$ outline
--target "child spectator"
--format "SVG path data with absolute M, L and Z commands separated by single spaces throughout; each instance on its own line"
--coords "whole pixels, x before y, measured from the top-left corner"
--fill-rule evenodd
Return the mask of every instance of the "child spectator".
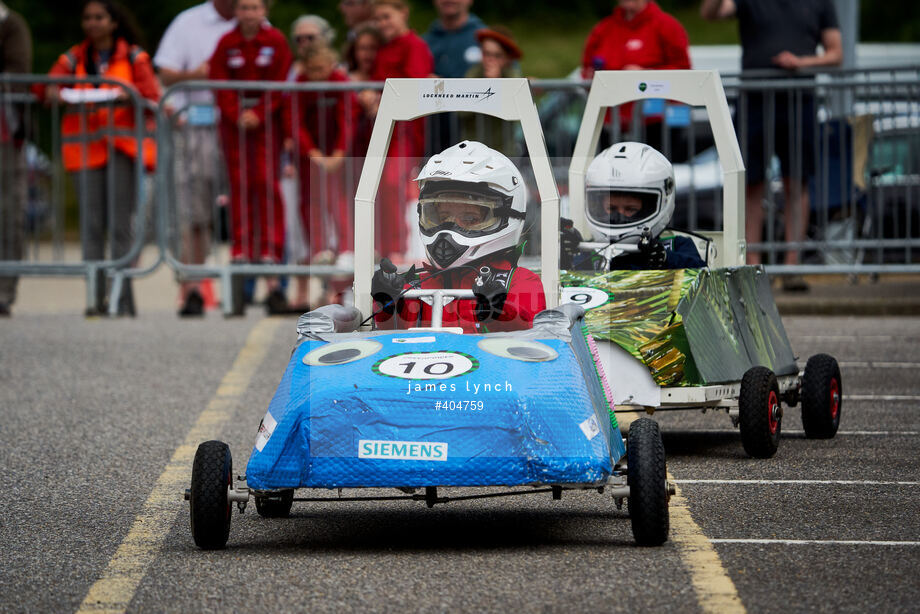
M 214 206 L 220 194 L 221 174 L 217 138 L 215 132 L 216 117 L 212 92 L 205 90 L 190 91 L 186 90 L 170 94 L 167 104 L 179 113 L 174 130 L 175 159 L 173 175 L 176 187 L 176 206 L 181 237 L 181 259 L 186 264 L 203 264 L 208 255 Z M 162 37 L 154 61 L 162 82 L 167 87 L 184 81 L 208 79 L 209 62 L 220 38 L 236 26 L 232 0 L 209 0 L 182 12 L 172 21 Z M 178 314 L 183 317 L 202 316 L 207 305 L 215 302 L 210 279 L 200 281 L 182 279 L 180 294 L 182 305 Z
M 410 194 L 410 172 L 424 152 L 424 124 L 422 120 L 398 123 L 394 129 L 379 191 L 381 203 L 377 208 L 377 244 L 382 254 L 394 261 L 402 262 L 406 250 L 408 239 L 408 226 L 405 222 L 407 204 L 414 199 L 414 194 Z M 433 62 L 431 53 L 424 41 L 408 27 L 409 8 L 405 0 L 374 0 L 374 11 L 375 23 L 385 42 L 378 52 L 372 78 L 379 81 L 389 78 L 423 78 L 432 75 Z
M 136 159 L 140 156 L 147 170 L 152 171 L 157 160 L 154 139 L 145 139 L 140 148 L 134 136 L 107 136 L 110 124 L 115 130 L 130 132 L 135 129 L 135 109 L 127 102 L 128 96 L 119 86 L 82 84 L 73 87 L 76 91 L 92 89 L 112 90 L 114 98 L 122 104 L 88 106 L 84 112 L 68 112 L 62 117 L 61 128 L 63 138 L 86 136 L 88 142 L 66 142 L 61 146 L 64 168 L 72 174 L 80 203 L 84 261 L 105 261 L 106 226 L 111 237 L 110 259 L 118 259 L 128 254 L 134 239 L 132 221 L 138 194 L 135 169 Z M 157 103 L 161 94 L 149 55 L 137 44 L 139 36 L 130 16 L 122 7 L 108 0 L 89 0 L 82 7 L 82 26 L 86 39 L 59 57 L 48 76 L 103 77 L 119 81 L 136 90 L 146 99 Z M 118 315 L 136 315 L 130 279 L 126 279 L 117 308 Z M 62 88 L 50 86 L 42 93 L 48 100 L 61 101 Z M 96 305 L 105 313 L 105 284 L 99 284 Z
M 347 261 L 353 252 L 353 210 L 345 193 L 344 166 L 353 141 L 352 132 L 359 106 L 351 91 L 311 92 L 294 93 L 290 99 L 290 112 L 297 142 L 296 148 L 292 140 L 287 143 L 288 149 L 299 154 L 298 174 L 300 178 L 302 224 L 308 237 L 313 262 L 330 263 L 336 259 L 336 252 Z M 296 82 L 349 82 L 348 76 L 337 67 L 338 55 L 330 46 L 308 48 L 299 62 L 303 72 L 296 77 Z M 298 286 L 298 299 L 301 305 L 306 302 L 305 289 Z
M 218 90 L 215 97 L 221 114 L 220 132 L 231 190 L 231 260 L 235 262 L 256 261 L 275 263 L 282 260 L 284 243 L 283 203 L 278 180 L 280 143 L 278 139 L 277 115 L 283 99 L 278 93 L 254 91 Z M 233 80 L 281 81 L 285 79 L 291 63 L 290 51 L 284 35 L 266 22 L 267 0 L 236 0 L 235 10 L 238 26 L 220 40 L 210 63 L 210 79 Z M 282 310 L 286 302 L 283 294 L 273 281 L 267 303 L 269 311 Z

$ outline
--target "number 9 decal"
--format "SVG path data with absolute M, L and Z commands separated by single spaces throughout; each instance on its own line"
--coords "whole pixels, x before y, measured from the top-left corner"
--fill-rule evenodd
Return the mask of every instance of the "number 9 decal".
M 573 303 L 581 306 L 586 310 L 597 308 L 607 303 L 610 299 L 609 294 L 605 291 L 600 289 L 589 287 L 563 287 L 562 292 L 561 303 Z
M 357 340 L 345 342 L 328 344 L 314 349 L 304 356 L 302 360 L 303 364 L 314 366 L 335 366 L 350 363 L 371 356 L 380 350 L 383 346 L 379 342 L 368 340 Z

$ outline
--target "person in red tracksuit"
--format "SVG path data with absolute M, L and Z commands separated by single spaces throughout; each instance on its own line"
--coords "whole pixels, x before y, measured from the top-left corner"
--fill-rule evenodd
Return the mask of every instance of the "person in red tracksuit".
M 584 48 L 582 62 L 582 75 L 588 79 L 592 78 L 595 70 L 644 70 L 689 69 L 691 65 L 689 55 L 689 40 L 686 31 L 677 19 L 665 12 L 652 0 L 620 0 L 611 15 L 601 21 L 592 29 Z M 632 117 L 632 104 L 620 105 L 621 130 L 627 131 Z M 660 117 L 652 122 L 660 129 Z
M 443 327 L 460 326 L 468 334 L 526 329 L 531 327 L 535 316 L 547 307 L 541 279 L 530 270 L 517 266 L 526 211 L 527 195 L 523 178 L 513 163 L 502 154 L 478 142 L 464 141 L 432 157 L 420 173 L 419 232 L 430 261 L 416 279 L 415 267 L 402 274 L 385 258 L 372 278 L 372 293 L 375 303 L 375 325 L 381 329 L 406 328 L 414 326 L 431 326 L 432 307 L 417 299 L 403 299 L 402 294 L 409 288 L 436 289 L 472 289 L 475 299 L 453 299 L 443 309 Z
M 231 189 L 231 260 L 238 261 L 280 262 L 283 257 L 284 239 L 284 209 L 278 181 L 281 143 L 278 132 L 277 117 L 282 101 L 281 94 L 255 91 L 217 90 L 216 101 L 221 114 L 220 133 Z M 235 13 L 239 25 L 220 39 L 210 63 L 210 80 L 227 80 L 284 81 L 292 58 L 285 36 L 266 22 L 266 0 L 235 0 Z
M 302 219 L 313 257 L 333 247 L 324 229 L 330 228 L 335 236 L 335 249 L 340 254 L 354 251 L 353 212 L 344 193 L 344 165 L 347 157 L 352 155 L 353 134 L 360 108 L 353 92 L 346 90 L 325 92 L 310 91 L 293 94 L 288 101 L 288 115 L 291 119 L 285 119 L 285 129 L 295 133 L 300 161 L 299 167 Z M 348 74 L 337 68 L 338 57 L 335 51 L 325 45 L 307 50 L 300 63 L 300 69 L 294 82 L 349 82 Z
M 408 227 L 405 223 L 405 206 L 416 196 L 409 191 L 412 186 L 409 179 L 410 172 L 424 152 L 424 120 L 397 123 L 394 130 L 380 186 L 380 205 L 377 209 L 376 224 L 378 238 L 376 243 L 381 254 L 393 260 L 402 260 L 407 249 Z M 432 55 L 426 43 L 408 27 L 409 8 L 404 0 L 374 0 L 374 14 L 375 24 L 385 42 L 378 50 L 371 80 L 382 81 L 388 78 L 423 78 L 431 76 L 434 64 Z

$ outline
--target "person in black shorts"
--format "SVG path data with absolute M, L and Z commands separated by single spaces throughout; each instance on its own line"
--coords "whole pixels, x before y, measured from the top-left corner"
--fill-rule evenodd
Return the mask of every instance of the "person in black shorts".
M 747 170 L 746 213 L 746 238 L 749 243 L 759 242 L 762 236 L 765 171 L 774 152 L 780 160 L 784 183 L 786 210 L 785 241 L 792 242 L 804 241 L 809 217 L 808 182 L 815 170 L 815 120 L 814 79 L 797 74 L 801 69 L 839 65 L 843 58 L 841 35 L 833 0 L 702 0 L 701 15 L 710 20 L 738 17 L 742 50 L 742 70 L 784 69 L 788 74 L 777 74 L 779 78 L 799 77 L 803 86 L 780 91 L 742 90 L 735 127 L 740 133 Z M 785 277 L 783 286 L 788 290 L 808 290 L 802 278 Z M 798 250 L 786 250 L 785 264 L 799 264 Z M 748 264 L 759 264 L 761 260 L 759 253 L 748 252 Z M 819 43 L 824 53 L 816 53 Z

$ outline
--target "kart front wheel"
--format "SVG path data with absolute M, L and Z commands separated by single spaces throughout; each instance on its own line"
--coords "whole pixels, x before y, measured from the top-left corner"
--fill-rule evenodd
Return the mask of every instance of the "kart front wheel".
M 742 443 L 745 450 L 752 458 L 771 458 L 777 451 L 781 429 L 782 413 L 778 383 L 774 373 L 766 367 L 756 366 L 748 370 L 744 375 L 741 382 L 739 402 L 739 419 Z
M 825 354 L 818 354 L 808 358 L 802 380 L 802 423 L 807 438 L 833 438 L 838 430 L 840 419 L 842 395 L 842 382 L 838 363 L 832 356 Z
M 194 459 L 189 500 L 190 505 L 191 530 L 196 545 L 205 550 L 221 549 L 225 547 L 228 540 L 231 521 L 232 504 L 228 498 L 228 490 L 231 485 L 232 475 L 232 460 L 229 448 L 225 443 L 218 441 L 208 441 L 199 445 Z
M 288 517 L 293 503 L 294 489 L 285 489 L 273 492 L 269 494 L 255 497 L 256 509 L 259 515 L 264 518 L 283 518 Z
M 668 489 L 666 481 L 666 470 L 665 453 L 658 423 L 648 418 L 640 418 L 630 425 L 627 441 L 627 481 L 629 488 L 628 507 L 634 538 L 638 546 L 659 546 L 667 540 L 669 530 Z

